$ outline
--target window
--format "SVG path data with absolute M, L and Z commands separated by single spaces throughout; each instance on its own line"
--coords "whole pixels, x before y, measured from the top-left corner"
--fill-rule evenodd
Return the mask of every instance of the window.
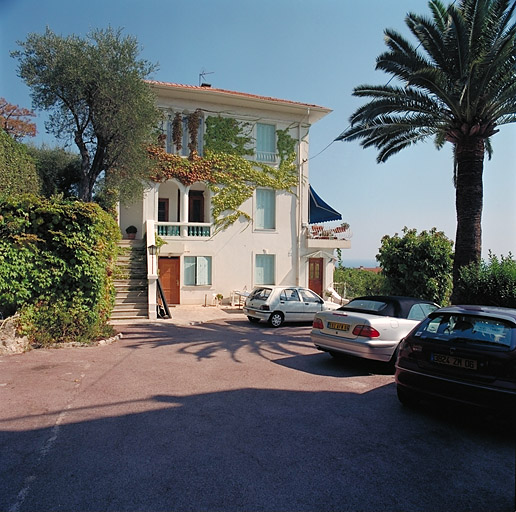
M 267 124 L 257 123 L 256 128 L 256 156 L 258 161 L 267 162 L 276 162 L 276 137 L 275 126 Z
M 167 152 L 179 154 L 182 156 L 189 156 L 190 152 L 189 146 L 190 142 L 190 135 L 188 127 L 188 114 L 177 114 L 177 119 L 175 116 L 171 116 L 167 125 Z M 199 117 L 199 122 L 197 138 L 197 145 L 196 149 L 198 154 L 202 157 L 203 151 L 203 141 L 204 121 L 203 117 Z M 176 129 L 181 132 L 180 143 L 181 141 L 181 148 L 176 146 L 174 140 L 174 132 Z M 179 126 L 174 127 L 175 122 L 179 122 Z
M 260 285 L 271 285 L 275 284 L 275 256 L 266 254 L 256 254 L 255 279 L 255 284 Z
M 407 317 L 407 319 L 421 321 L 425 319 L 430 313 L 438 308 L 432 304 L 420 303 L 418 304 L 414 304 L 411 308 Z
M 302 297 L 303 302 L 320 303 L 321 303 L 321 298 L 312 291 L 310 290 L 300 290 L 300 293 Z
M 275 190 L 269 189 L 256 189 L 256 202 L 255 225 L 257 229 L 275 229 L 275 211 L 276 195 Z
M 280 300 L 285 301 L 295 301 L 299 302 L 300 300 L 297 290 L 293 289 L 286 289 L 282 291 L 280 295 Z
M 184 284 L 187 286 L 195 286 L 210 285 L 212 284 L 211 277 L 211 273 L 212 261 L 211 257 L 199 256 L 196 257 L 186 256 L 184 258 Z

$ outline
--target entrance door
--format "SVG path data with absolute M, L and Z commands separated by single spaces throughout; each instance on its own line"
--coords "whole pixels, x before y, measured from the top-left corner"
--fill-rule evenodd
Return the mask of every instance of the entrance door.
M 172 258 L 159 258 L 158 262 L 159 274 L 160 279 L 166 299 L 168 304 L 180 304 L 180 261 L 179 257 L 174 257 Z
M 320 296 L 322 297 L 323 289 L 323 258 L 309 258 L 309 288 Z

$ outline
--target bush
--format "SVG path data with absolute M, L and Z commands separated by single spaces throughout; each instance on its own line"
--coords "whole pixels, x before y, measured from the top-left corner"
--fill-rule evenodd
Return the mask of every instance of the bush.
M 458 283 L 460 295 L 464 304 L 486 305 L 516 308 L 516 262 L 510 252 L 507 257 L 501 256 L 499 260 L 496 255 L 489 253 L 488 261 L 483 260 L 480 264 L 472 264 L 460 270 L 460 278 Z
M 341 297 L 350 299 L 356 297 L 366 295 L 376 295 L 384 293 L 385 279 L 381 273 L 372 272 L 367 270 L 341 267 L 334 270 L 334 288 Z
M 21 329 L 36 345 L 45 345 L 51 342 L 74 341 L 85 341 L 105 334 L 115 295 L 112 276 L 116 262 L 117 242 L 120 236 L 116 222 L 96 204 L 55 198 L 49 199 L 33 196 L 18 196 L 14 198 L 0 198 L 0 306 L 4 315 L 21 311 Z
M 393 237 L 387 235 L 382 238 L 380 250 L 376 258 L 380 263 L 386 279 L 387 289 L 390 294 L 397 295 L 407 295 L 433 301 L 441 305 L 447 304 L 451 294 L 452 284 L 453 242 L 435 228 L 417 234 L 416 230 L 403 227 L 403 238 L 396 233 Z
M 26 146 L 14 140 L 2 129 L 0 129 L 0 195 L 12 195 L 24 193 L 39 193 L 41 184 L 40 179 L 37 173 L 35 163 L 28 153 Z

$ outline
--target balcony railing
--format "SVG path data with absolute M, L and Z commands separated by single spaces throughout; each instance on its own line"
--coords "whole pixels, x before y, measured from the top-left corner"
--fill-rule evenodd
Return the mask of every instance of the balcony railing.
M 343 224 L 343 225 L 331 228 L 326 228 L 321 225 L 309 225 L 307 232 L 307 238 L 312 239 L 347 240 L 351 238 L 352 234 L 347 224 Z
M 187 223 L 165 222 L 156 222 L 156 232 L 159 237 L 196 238 L 211 237 L 211 229 L 212 225 L 209 223 Z

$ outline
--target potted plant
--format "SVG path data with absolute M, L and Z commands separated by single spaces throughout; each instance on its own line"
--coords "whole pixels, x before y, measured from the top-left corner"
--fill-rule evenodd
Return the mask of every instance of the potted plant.
M 223 299 L 223 295 L 219 293 L 215 295 L 215 297 L 217 305 L 220 305 Z
M 128 239 L 132 240 L 135 239 L 136 234 L 137 232 L 137 228 L 134 226 L 132 225 L 128 227 L 127 226 L 126 231 Z

